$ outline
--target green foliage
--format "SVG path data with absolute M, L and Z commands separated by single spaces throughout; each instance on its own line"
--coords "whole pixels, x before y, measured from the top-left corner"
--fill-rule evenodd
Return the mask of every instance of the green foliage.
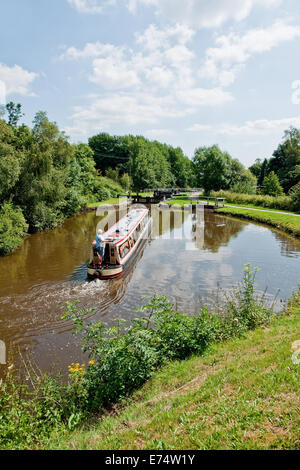
M 87 144 L 71 145 L 64 133 L 60 131 L 55 122 L 50 122 L 45 112 L 40 111 L 34 117 L 32 129 L 24 125 L 19 126 L 18 122 L 21 116 L 21 106 L 10 102 L 8 106 L 8 125 L 4 120 L 0 120 L 0 205 L 8 202 L 21 208 L 30 232 L 53 228 L 62 222 L 66 217 L 70 217 L 88 203 L 96 200 L 109 198 L 123 192 L 122 186 L 108 179 L 102 179 L 95 167 L 94 152 Z M 19 233 L 23 233 L 23 227 L 12 236 L 9 231 L 6 216 L 5 225 L 7 234 L 2 236 L 3 240 L 3 246 L 2 253 L 7 253 L 20 244 Z M 19 212 L 13 211 L 8 213 L 15 216 L 13 220 Z
M 232 178 L 231 167 L 232 169 L 233 162 L 230 156 L 227 152 L 222 152 L 218 146 L 216 145 L 210 147 L 201 147 L 196 150 L 193 160 L 197 182 L 197 186 L 202 187 L 208 195 L 212 190 L 217 191 L 223 189 L 227 189 L 236 182 Z M 234 165 L 235 171 L 237 168 L 237 164 Z M 241 164 L 239 164 L 241 168 L 243 168 Z
M 194 184 L 194 176 L 192 162 L 185 156 L 180 148 L 174 148 L 156 141 L 151 141 L 141 136 L 110 136 L 109 134 L 101 133 L 89 139 L 89 144 L 94 152 L 94 156 L 97 168 L 106 174 L 106 176 L 116 181 L 120 182 L 125 189 L 129 188 L 129 183 L 132 183 L 133 189 L 139 191 L 147 188 L 154 187 L 180 186 L 182 187 L 189 186 Z M 124 180 L 126 174 L 130 175 Z
M 18 123 L 18 122 L 21 118 L 23 116 L 21 104 L 16 104 L 12 102 L 10 102 L 6 105 L 6 109 L 8 114 L 8 124 L 13 127 L 16 127 Z
M 246 331 L 269 321 L 273 312 L 255 298 L 255 273 L 249 264 L 245 268 L 243 282 L 236 290 L 235 295 L 226 302 L 222 311 L 217 314 L 210 312 L 207 308 L 203 308 L 198 315 L 191 316 L 178 313 L 165 296 L 152 298 L 148 305 L 143 306 L 140 310 L 143 316 L 135 319 L 129 327 L 124 327 L 124 321 L 118 320 L 116 326 L 107 329 L 103 322 L 89 323 L 85 324 L 83 316 L 85 312 L 76 310 L 76 303 L 69 303 L 67 312 L 64 318 L 73 320 L 76 333 L 82 335 L 83 350 L 88 353 L 93 362 L 88 368 L 86 374 L 81 377 L 83 388 L 87 391 L 89 407 L 95 409 L 105 406 L 127 395 L 140 386 L 160 367 L 167 361 L 177 359 L 184 359 L 193 354 L 202 354 L 214 341 L 222 341 L 230 337 L 241 335 Z
M 273 155 L 269 162 L 269 170 L 276 173 L 283 188 L 286 193 L 300 181 L 300 130 L 291 127 L 290 129 L 285 131 L 283 141 L 274 152 Z
M 23 238 L 27 231 L 28 226 L 23 215 L 21 210 L 8 203 L 4 203 L 0 208 L 0 255 L 6 255 L 18 248 L 21 243 Z
M 287 196 L 280 196 L 276 197 L 265 195 L 254 195 L 238 193 L 234 193 L 229 191 L 222 191 L 218 192 L 212 192 L 212 196 L 219 197 L 224 197 L 227 203 L 232 203 L 246 205 L 260 206 L 265 208 L 276 209 L 280 210 L 291 211 L 295 210 L 293 202 L 291 197 Z
M 293 187 L 292 187 L 289 193 L 290 196 L 292 201 L 293 206 L 295 211 L 300 211 L 300 182 Z
M 268 176 L 265 177 L 263 181 L 263 194 L 272 196 L 276 197 L 277 196 L 281 196 L 284 194 L 283 189 L 280 184 L 278 176 L 273 172 L 275 171 L 271 171 Z
M 129 191 L 131 186 L 131 179 L 128 173 L 124 173 L 121 177 L 120 179 L 120 183 L 122 187 L 125 191 Z
M 249 167 L 249 169 L 253 175 L 257 178 L 257 181 L 260 178 L 262 166 L 262 160 L 258 158 L 257 158 L 252 166 Z
M 17 384 L 9 375 L 0 384 L 0 445 L 2 449 L 34 448 L 39 447 L 48 440 L 54 431 L 72 430 L 94 411 L 99 411 L 105 406 L 115 402 L 141 386 L 159 368 L 168 362 L 178 359 L 185 359 L 194 354 L 200 355 L 215 342 L 219 342 L 242 335 L 248 330 L 253 329 L 260 325 L 268 324 L 272 316 L 272 310 L 266 308 L 255 296 L 255 272 L 248 264 L 245 269 L 242 283 L 217 313 L 210 312 L 207 308 L 203 308 L 198 315 L 189 316 L 177 312 L 165 296 L 151 298 L 150 303 L 139 310 L 142 315 L 131 322 L 130 326 L 125 327 L 125 321 L 117 320 L 115 326 L 108 328 L 101 322 L 85 323 L 85 316 L 92 312 L 77 308 L 77 302 L 69 302 L 64 319 L 74 321 L 74 334 L 80 334 L 83 342 L 83 350 L 89 352 L 91 359 L 87 366 L 78 364 L 69 366 L 70 375 L 68 383 L 62 383 L 58 377 L 36 377 L 34 372 L 30 373 L 30 364 L 26 365 L 32 387 Z
M 243 169 L 236 179 L 238 181 L 232 186 L 231 191 L 235 193 L 252 194 L 256 194 L 257 184 L 257 178 L 254 176 L 250 170 L 245 170 Z

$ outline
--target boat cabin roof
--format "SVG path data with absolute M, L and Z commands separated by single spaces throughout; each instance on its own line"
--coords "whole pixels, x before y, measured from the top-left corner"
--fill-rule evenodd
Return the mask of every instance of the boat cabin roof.
M 102 238 L 103 242 L 109 242 L 116 245 L 120 243 L 133 233 L 135 229 L 141 221 L 149 211 L 148 209 L 144 208 L 137 208 L 131 210 L 127 215 L 122 218 L 115 224 L 106 232 L 102 234 Z

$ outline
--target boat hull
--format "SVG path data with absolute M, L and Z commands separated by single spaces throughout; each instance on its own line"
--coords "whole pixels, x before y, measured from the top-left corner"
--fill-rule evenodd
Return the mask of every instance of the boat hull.
M 88 266 L 88 277 L 91 279 L 97 278 L 100 279 L 112 279 L 121 276 L 123 273 L 123 266 L 108 266 L 101 269 L 97 269 L 93 268 L 90 266 Z

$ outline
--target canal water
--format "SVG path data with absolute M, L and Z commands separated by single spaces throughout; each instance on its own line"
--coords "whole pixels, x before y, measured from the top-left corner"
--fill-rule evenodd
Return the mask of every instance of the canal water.
M 276 310 L 280 309 L 296 288 L 300 278 L 300 241 L 264 226 L 207 212 L 187 210 L 154 209 L 152 236 L 143 243 L 138 254 L 122 278 L 108 281 L 86 281 L 86 264 L 89 258 L 91 242 L 95 236 L 97 226 L 107 229 L 114 221 L 115 213 L 103 212 L 99 215 L 94 212 L 82 214 L 66 221 L 62 227 L 30 236 L 14 254 L 0 259 L 0 340 L 5 342 L 9 364 L 13 362 L 22 368 L 20 357 L 30 357 L 42 371 L 67 371 L 67 365 L 73 362 L 81 362 L 84 358 L 81 351 L 79 338 L 72 336 L 72 323 L 60 320 L 68 301 L 78 300 L 80 307 L 95 309 L 89 317 L 93 320 L 101 320 L 110 324 L 114 318 L 132 319 L 138 315 L 136 308 L 144 302 L 141 298 L 156 293 L 165 294 L 176 304 L 178 309 L 185 313 L 196 313 L 203 302 L 211 302 L 219 288 L 227 291 L 241 279 L 244 264 L 249 263 L 260 269 L 257 276 L 258 294 L 267 290 L 266 298 L 271 302 L 275 301 Z M 116 213 L 117 219 L 123 214 Z

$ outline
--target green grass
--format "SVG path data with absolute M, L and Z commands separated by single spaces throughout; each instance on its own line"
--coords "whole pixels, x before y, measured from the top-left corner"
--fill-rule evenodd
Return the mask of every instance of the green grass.
M 260 210 L 260 211 L 265 210 L 266 210 L 269 212 L 278 212 L 294 214 L 299 215 L 300 213 L 300 212 L 296 212 L 287 210 L 283 210 L 271 208 L 266 208 L 262 206 L 260 206 L 249 204 L 245 204 L 229 203 L 225 202 L 226 205 L 228 205 L 236 207 L 243 207 Z
M 300 217 L 296 217 L 292 215 L 288 215 L 279 213 L 275 213 L 271 211 L 264 212 L 258 211 L 256 212 L 252 210 L 239 208 L 227 207 L 217 209 L 217 213 L 221 213 L 227 215 L 235 216 L 263 223 L 279 229 L 291 234 L 299 238 L 300 238 Z
M 127 200 L 126 198 L 109 198 L 109 199 L 97 202 L 95 202 L 87 204 L 87 208 L 96 208 L 103 205 L 108 205 L 119 204 L 121 200 L 121 202 L 123 202 Z
M 286 312 L 274 319 L 268 328 L 263 328 L 250 332 L 242 339 L 234 339 L 224 343 L 215 345 L 201 357 L 194 357 L 184 361 L 173 362 L 157 373 L 129 401 L 98 417 L 91 423 L 72 432 L 53 434 L 48 444 L 50 449 L 180 449 L 300 449 L 300 397 L 299 393 L 300 375 L 300 364 L 293 364 L 291 348 L 293 342 L 300 339 L 300 293 L 290 304 Z

